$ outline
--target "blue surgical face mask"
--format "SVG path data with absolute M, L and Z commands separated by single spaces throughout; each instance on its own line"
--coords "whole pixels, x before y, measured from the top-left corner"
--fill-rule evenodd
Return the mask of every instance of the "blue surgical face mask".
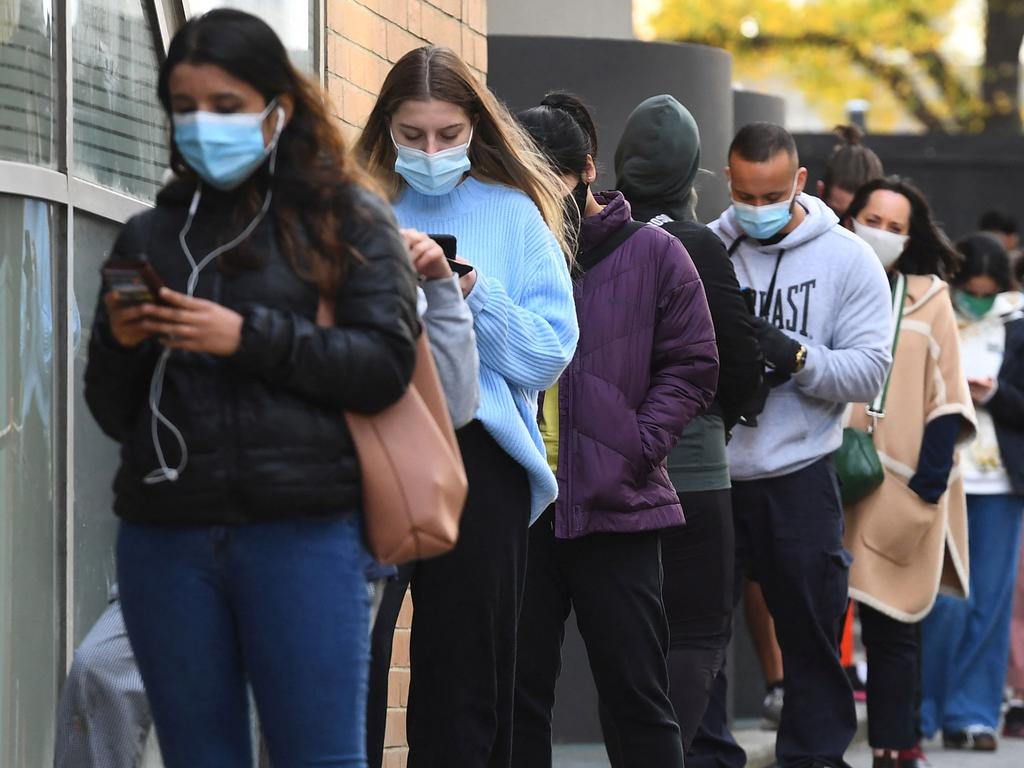
M 275 98 L 261 113 L 244 113 L 222 114 L 199 111 L 173 116 L 175 142 L 184 160 L 206 183 L 223 190 L 231 190 L 242 184 L 265 160 L 277 144 L 284 126 L 284 109 L 276 106 L 277 121 L 273 138 L 268 146 L 264 145 L 263 123 L 277 103 Z
M 415 190 L 423 195 L 438 196 L 448 194 L 459 184 L 463 177 L 471 168 L 468 152 L 473 135 L 471 130 L 469 142 L 430 154 L 426 152 L 400 144 L 391 136 L 397 151 L 395 170 Z
M 757 206 L 739 202 L 733 199 L 733 206 L 736 219 L 745 233 L 756 240 L 769 240 L 777 234 L 788 225 L 792 218 L 792 207 L 796 196 L 797 180 L 795 177 L 792 194 L 787 200 L 772 204 Z

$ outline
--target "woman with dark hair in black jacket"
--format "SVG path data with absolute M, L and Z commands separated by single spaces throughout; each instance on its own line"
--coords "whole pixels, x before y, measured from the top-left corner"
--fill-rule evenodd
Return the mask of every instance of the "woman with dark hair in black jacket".
M 694 184 L 700 164 L 700 139 L 696 123 L 686 108 L 670 95 L 660 95 L 642 102 L 629 118 L 615 156 L 617 187 L 632 205 L 634 218 L 658 225 L 683 242 L 703 282 L 717 338 L 720 367 L 717 397 L 709 411 L 690 423 L 668 461 L 670 475 L 686 512 L 686 526 L 662 532 L 664 599 L 670 625 L 670 691 L 685 748 L 689 747 L 707 706 L 711 686 L 722 665 L 730 636 L 734 594 L 734 538 L 726 439 L 762 381 L 763 360 L 731 262 L 721 241 L 696 219 L 696 195 Z
M 128 221 L 114 247 L 90 342 L 85 398 L 103 430 L 122 445 L 114 511 L 121 519 L 117 550 L 122 611 L 152 709 L 165 765 L 169 768 L 222 768 L 252 764 L 246 683 L 252 688 L 273 764 L 365 766 L 364 722 L 370 609 L 365 574 L 370 558 L 362 543 L 360 467 L 343 412 L 378 412 L 400 398 L 412 377 L 418 328 L 414 273 L 392 216 L 351 158 L 317 90 L 290 65 L 285 49 L 269 26 L 249 14 L 219 9 L 191 20 L 174 36 L 160 74 L 159 97 L 173 126 L 171 165 L 179 177 L 158 196 L 155 208 Z M 133 303 L 131 278 L 144 258 L 163 282 Z M 334 305 L 334 324 L 317 325 L 319 305 Z

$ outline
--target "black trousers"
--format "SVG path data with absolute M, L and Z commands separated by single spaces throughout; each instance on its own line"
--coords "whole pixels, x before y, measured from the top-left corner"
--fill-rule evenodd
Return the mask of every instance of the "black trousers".
M 685 751 L 689 747 L 706 710 L 714 680 L 724 662 L 726 648 L 731 638 L 732 617 L 735 598 L 735 539 L 731 492 L 726 490 L 682 493 L 680 497 L 687 520 L 686 526 L 664 531 L 662 535 L 662 556 L 664 575 L 663 593 L 670 630 L 670 649 L 668 659 L 671 698 L 678 720 Z
M 921 694 L 920 665 L 921 632 L 919 623 L 902 623 L 864 604 L 859 605 L 863 640 L 867 654 L 869 674 L 867 684 L 868 727 L 869 743 L 875 749 L 900 750 L 910 749 L 918 742 L 918 712 Z
M 821 765 L 847 768 L 843 757 L 856 731 L 856 715 L 849 681 L 840 663 L 838 650 L 840 630 L 847 603 L 849 555 L 842 546 L 844 523 L 836 476 L 830 458 L 825 458 L 799 471 L 778 478 L 734 483 L 733 502 L 736 539 L 737 586 L 746 576 L 760 583 L 775 623 L 786 674 L 786 698 L 776 744 L 779 768 L 816 768 Z M 723 717 L 709 705 L 708 717 L 716 728 Z M 700 733 L 694 744 L 698 752 L 708 752 Z M 713 740 L 725 746 L 732 738 L 721 733 Z
M 670 644 L 668 656 L 669 694 L 679 725 L 684 752 L 689 749 L 707 708 L 715 678 L 724 663 L 726 648 L 730 640 L 734 598 L 735 540 L 730 489 L 681 493 L 680 498 L 686 517 L 686 525 L 661 532 L 663 579 L 663 596 L 670 633 Z M 606 743 L 614 738 L 614 729 L 603 701 L 599 710 Z M 620 768 L 613 755 L 612 768 Z
M 610 757 L 616 765 L 641 768 L 681 768 L 683 759 L 679 731 L 668 695 L 667 653 L 668 629 L 662 600 L 659 534 L 655 532 L 628 534 L 595 534 L 575 540 L 555 540 L 552 507 L 531 527 L 526 591 L 519 629 L 519 657 L 516 678 L 513 765 L 517 768 L 549 768 L 552 764 L 551 724 L 556 682 L 561 666 L 561 651 L 565 621 L 574 607 L 598 691 L 607 709 L 614 736 L 607 743 Z
M 417 563 L 410 572 L 414 609 L 411 639 L 411 678 L 407 716 L 409 768 L 508 768 L 511 756 L 517 625 L 525 579 L 527 537 L 531 497 L 526 471 L 505 453 L 478 421 L 458 430 L 458 439 L 469 481 L 469 492 L 455 549 L 447 555 Z M 400 579 L 390 583 L 374 629 L 374 648 L 389 648 L 405 587 Z M 368 722 L 382 744 L 386 711 L 387 667 L 382 660 L 371 675 L 369 698 L 376 710 L 368 714 Z

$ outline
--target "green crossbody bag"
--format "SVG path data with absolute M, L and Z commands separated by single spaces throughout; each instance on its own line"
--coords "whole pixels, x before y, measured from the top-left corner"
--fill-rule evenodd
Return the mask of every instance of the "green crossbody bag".
M 844 428 L 841 447 L 834 454 L 835 467 L 841 483 L 841 495 L 844 506 L 855 504 L 881 486 L 884 480 L 884 470 L 872 438 L 878 419 L 884 418 L 886 400 L 894 363 L 890 363 L 882 389 L 874 401 L 865 407 L 872 420 L 867 432 L 851 427 Z M 894 360 L 899 335 L 907 289 L 905 275 L 897 274 L 892 293 L 892 326 L 891 353 Z

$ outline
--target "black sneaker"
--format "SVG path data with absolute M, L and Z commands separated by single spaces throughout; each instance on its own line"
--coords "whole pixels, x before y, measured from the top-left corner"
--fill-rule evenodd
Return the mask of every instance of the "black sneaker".
M 1024 738 L 1024 702 L 1017 700 L 1013 700 L 1006 712 L 1002 734 L 1006 738 L 1016 738 L 1020 739 Z
M 990 752 L 996 751 L 998 744 L 995 731 L 987 726 L 973 725 L 963 730 L 943 732 L 943 745 L 946 749 L 969 750 L 973 751 Z

